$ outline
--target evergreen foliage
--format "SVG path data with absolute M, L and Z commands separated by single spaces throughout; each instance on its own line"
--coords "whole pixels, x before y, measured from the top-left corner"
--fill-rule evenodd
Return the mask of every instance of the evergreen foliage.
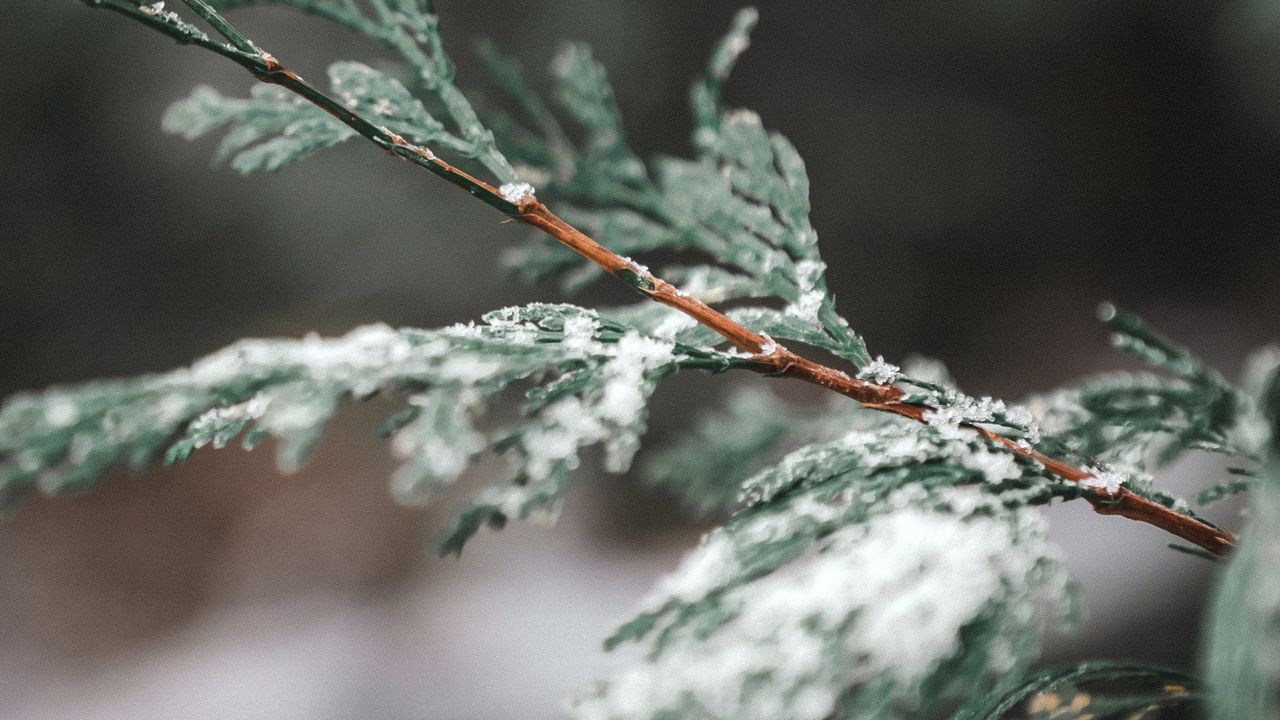
M 1267 457 L 1257 490 L 1251 497 L 1251 524 L 1241 541 L 1239 550 L 1220 582 L 1212 608 L 1205 664 L 1211 689 L 1210 717 L 1216 720 L 1230 718 L 1266 718 L 1280 715 L 1280 571 L 1280 466 L 1280 375 L 1273 367 L 1259 400 L 1262 412 L 1270 427 L 1270 436 L 1262 449 Z
M 217 40 L 160 2 L 85 0 L 237 61 L 267 83 L 236 99 L 202 86 L 168 110 L 163 127 L 190 139 L 224 130 L 216 155 L 240 172 L 273 170 L 355 136 L 364 136 L 468 189 L 515 218 L 538 196 L 554 199 L 564 218 L 620 255 L 673 251 L 681 260 L 662 272 L 688 298 L 732 305 L 727 316 L 769 340 L 759 354 L 728 348 L 712 329 L 655 302 L 598 311 L 567 305 L 538 304 L 490 312 L 481 322 L 425 331 L 368 325 L 337 339 L 244 340 L 176 372 L 20 394 L 0 405 L 0 502 L 8 509 L 33 490 L 56 494 L 86 489 L 113 465 L 141 469 L 157 458 L 180 461 L 201 447 L 275 440 L 281 471 L 301 466 L 343 400 L 392 395 L 404 406 L 382 428 L 402 462 L 391 483 L 396 498 L 416 504 L 441 495 L 482 452 L 502 453 L 511 469 L 460 510 L 439 547 L 454 553 L 482 526 L 554 515 L 583 449 L 600 444 L 607 471 L 627 471 L 645 430 L 647 401 L 660 380 L 680 370 L 756 370 L 785 338 L 853 364 L 861 382 L 902 390 L 901 407 L 921 409 L 918 422 L 867 410 L 842 397 L 820 411 L 789 409 L 760 388 L 746 389 L 644 465 L 650 480 L 675 490 L 692 508 L 724 517 L 606 643 L 645 642 L 649 651 L 633 665 L 572 697 L 568 712 L 579 718 L 920 718 L 995 719 L 1021 707 L 1032 717 L 1144 717 L 1165 707 L 1196 708 L 1208 696 L 1212 718 L 1259 718 L 1280 716 L 1280 635 L 1277 631 L 1280 499 L 1280 350 L 1261 352 L 1239 386 L 1134 317 L 1106 305 L 1101 314 L 1120 347 L 1152 365 L 1152 371 L 1095 378 L 1018 406 L 963 394 L 935 363 L 917 362 L 902 369 L 872 356 L 836 308 L 809 216 L 808 179 L 797 150 L 750 111 L 723 109 L 720 92 L 758 17 L 740 12 L 692 89 L 695 158 L 641 159 L 627 144 L 620 110 L 603 68 L 583 44 L 568 44 L 552 59 L 550 98 L 534 93 L 518 64 L 487 44 L 480 53 L 513 109 L 476 111 L 456 86 L 429 1 L 274 0 L 371 38 L 399 56 L 401 72 L 345 61 L 330 66 L 328 95 L 292 78 L 217 12 L 266 0 L 187 0 L 185 7 L 226 40 Z M 1150 473 L 1188 450 L 1226 454 L 1238 465 L 1235 478 L 1201 492 L 1201 502 L 1252 489 L 1253 522 L 1219 588 L 1208 649 L 1209 690 L 1171 671 L 1105 663 L 1032 671 L 1042 628 L 1073 621 L 1074 593 L 1036 505 L 1082 497 L 1103 505 L 1131 491 L 1177 518 L 1194 518 L 1188 504 L 1159 490 Z M 509 254 L 508 262 L 534 281 L 556 276 L 574 290 L 602 273 L 543 238 Z M 505 424 L 482 412 L 499 397 L 520 395 L 520 418 Z M 438 161 L 428 147 L 494 179 L 501 192 Z M 1048 457 L 1077 463 L 1092 473 L 1076 483 L 1049 468 Z M 653 289 L 647 268 L 628 260 L 633 287 Z
M 475 455 L 492 447 L 512 458 L 512 482 L 486 490 L 443 538 L 443 549 L 457 551 L 480 524 L 555 512 L 566 476 L 577 464 L 581 447 L 603 444 L 608 468 L 618 473 L 627 469 L 644 429 L 644 404 L 660 377 L 685 367 L 721 372 L 742 362 L 726 354 L 644 336 L 585 309 L 563 305 L 533 305 L 490 312 L 481 324 L 458 325 L 434 331 L 396 330 L 384 325 L 364 326 L 339 339 L 245 340 L 201 360 L 189 368 L 134 380 L 97 383 L 13 397 L 0 410 L 0 494 L 9 506 L 32 487 L 53 495 L 87 488 L 114 462 L 141 469 L 167 445 L 166 461 L 180 461 L 202 446 L 224 447 L 243 434 L 245 447 L 254 447 L 268 437 L 277 437 L 277 464 L 286 472 L 302 466 L 343 397 L 362 399 L 393 391 L 408 405 L 383 426 L 403 464 L 393 478 L 393 493 L 404 502 L 417 503 L 446 491 Z M 473 420 L 492 397 L 530 378 L 536 383 L 524 392 L 524 420 L 484 432 Z
M 582 44 L 567 44 L 551 62 L 554 105 L 579 126 L 582 142 L 574 144 L 554 113 L 526 84 L 517 65 L 490 48 L 484 52 L 495 78 L 527 115 L 533 130 L 504 114 L 494 113 L 500 146 L 531 181 L 563 201 L 556 204 L 562 216 L 623 256 L 663 249 L 685 251 L 692 261 L 662 270 L 682 284 L 684 291 L 707 302 L 775 297 L 786 305 L 782 312 L 758 303 L 730 312 L 731 318 L 778 339 L 792 339 L 827 350 L 861 367 L 870 361 L 865 345 L 836 311 L 834 295 L 828 292 L 816 234 L 809 222 L 808 180 L 800 154 L 782 135 L 766 131 L 758 115 L 748 110 L 724 110 L 720 104 L 720 89 L 739 54 L 748 47 L 747 34 L 757 21 L 755 11 L 743 11 L 714 51 L 707 75 L 693 86 L 695 160 L 659 157 L 646 165 L 626 144 L 620 114 L 604 70 Z M 572 290 L 601 274 L 549 239 L 543 238 L 507 258 L 534 281 L 571 267 L 566 284 Z M 639 309 L 633 322 L 661 322 L 663 317 Z

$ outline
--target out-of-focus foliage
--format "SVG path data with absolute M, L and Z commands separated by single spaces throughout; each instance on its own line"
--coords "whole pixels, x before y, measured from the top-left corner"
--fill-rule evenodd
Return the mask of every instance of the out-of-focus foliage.
M 1261 445 L 1268 458 L 1256 491 L 1252 494 L 1250 526 L 1241 540 L 1239 548 L 1219 582 L 1211 613 L 1205 664 L 1211 688 L 1210 716 L 1216 720 L 1231 718 L 1264 718 L 1280 716 L 1280 571 L 1280 463 L 1280 373 L 1274 367 L 1259 402 L 1268 421 L 1269 435 Z
M 1034 657 L 1045 603 L 1069 607 L 1066 580 L 1032 505 L 1049 500 L 1052 485 L 1036 468 L 972 439 L 960 440 L 940 427 L 896 423 L 848 434 L 838 441 L 807 446 L 748 479 L 741 488 L 747 506 L 713 531 L 642 604 L 642 613 L 618 631 L 609 643 L 650 638 L 649 657 L 575 699 L 575 716 L 586 718 L 722 718 L 933 717 L 951 701 L 981 697 L 1005 674 L 1023 670 Z

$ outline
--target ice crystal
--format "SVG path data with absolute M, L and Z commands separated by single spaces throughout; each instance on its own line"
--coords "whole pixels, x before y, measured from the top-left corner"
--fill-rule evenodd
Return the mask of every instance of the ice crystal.
M 500 195 L 506 200 L 514 204 L 518 204 L 526 200 L 534 198 L 535 194 L 535 190 L 533 186 L 526 182 L 519 182 L 515 183 L 508 183 L 501 186 L 499 190 Z
M 867 380 L 881 385 L 890 384 L 896 381 L 902 368 L 885 361 L 882 356 L 877 356 L 875 360 L 868 363 L 861 368 L 858 374 L 859 379 Z
M 1087 487 L 1099 490 L 1109 495 L 1115 495 L 1128 480 L 1128 477 L 1124 474 L 1108 468 L 1089 467 L 1085 469 L 1090 475 L 1080 482 Z

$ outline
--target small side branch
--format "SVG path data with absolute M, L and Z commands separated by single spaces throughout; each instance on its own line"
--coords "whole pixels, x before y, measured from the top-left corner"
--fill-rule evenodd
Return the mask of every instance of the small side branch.
M 869 408 L 923 422 L 933 407 L 905 402 L 906 392 L 895 386 L 871 383 L 797 355 L 765 335 L 755 332 L 648 272 L 646 268 L 613 252 L 563 220 L 534 196 L 512 202 L 493 186 L 438 158 L 433 152 L 365 119 L 279 63 L 272 55 L 252 44 L 209 5 L 201 0 L 187 2 L 230 43 L 217 42 L 173 13 L 123 0 L 83 0 L 88 6 L 111 10 L 157 30 L 182 43 L 198 45 L 242 65 L 260 81 L 281 86 L 322 109 L 392 155 L 420 165 L 519 222 L 531 225 L 653 300 L 680 311 L 722 336 L 740 351 L 750 355 L 746 366 L 759 373 L 793 378 L 838 392 Z M 1183 514 L 1122 488 L 1113 493 L 1093 489 L 1086 496 L 1096 512 L 1148 523 L 1214 554 L 1225 555 L 1235 546 L 1234 534 Z M 1092 477 L 1088 471 L 1050 457 L 981 426 L 969 425 L 975 433 L 1021 457 L 1040 463 L 1049 473 L 1068 481 L 1080 483 Z

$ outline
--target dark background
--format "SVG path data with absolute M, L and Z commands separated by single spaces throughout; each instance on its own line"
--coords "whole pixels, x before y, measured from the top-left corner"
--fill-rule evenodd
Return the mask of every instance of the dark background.
M 1129 361 L 1111 352 L 1092 315 L 1104 298 L 1138 311 L 1234 376 L 1249 349 L 1277 338 L 1280 206 L 1275 202 L 1280 141 L 1280 6 L 1263 0 L 1230 3 L 972 2 L 946 4 L 771 2 L 727 91 L 728 103 L 752 108 L 795 143 L 810 167 L 814 221 L 842 308 L 873 349 L 896 362 L 912 351 L 944 359 L 967 390 L 1013 398 Z M 348 411 L 307 471 L 278 478 L 267 454 L 203 453 L 181 469 L 115 477 L 89 496 L 28 502 L 0 533 L 0 717 L 350 717 L 549 717 L 564 692 L 604 672 L 598 642 L 696 538 L 700 525 L 629 481 L 585 469 L 560 526 L 483 537 L 460 563 L 430 560 L 423 546 L 442 514 L 396 508 L 384 492 L 391 461 L 369 432 L 383 407 Z M 561 298 L 553 288 L 524 288 L 496 270 L 495 256 L 525 233 L 438 180 L 356 141 L 273 174 L 244 178 L 210 164 L 211 142 L 188 143 L 158 131 L 162 110 L 198 82 L 241 95 L 251 82 L 238 67 L 71 0 L 22 3 L 0 29 L 0 228 L 0 392 L 173 368 L 246 335 L 338 334 L 361 322 L 430 326 L 474 318 L 497 305 Z M 610 71 L 633 145 L 644 155 L 688 152 L 687 86 L 738 5 L 730 2 L 440 2 L 445 34 L 464 87 L 484 84 L 469 43 L 487 35 L 538 73 L 563 39 L 587 40 Z M 1072 505 L 1054 510 L 1055 530 L 1088 594 L 1090 617 L 1082 634 L 1052 641 L 1051 659 L 1103 656 L 1192 665 L 1208 564 L 1165 551 L 1158 533 Z M 330 60 L 385 57 L 367 42 L 291 12 L 268 8 L 235 14 L 245 32 L 303 75 L 320 78 Z M 730 384 L 758 378 L 690 378 L 657 396 L 653 438 L 671 438 Z M 1213 482 L 1219 468 L 1195 461 L 1169 471 L 1174 485 Z M 620 287 L 600 286 L 587 299 L 609 303 L 630 299 Z

